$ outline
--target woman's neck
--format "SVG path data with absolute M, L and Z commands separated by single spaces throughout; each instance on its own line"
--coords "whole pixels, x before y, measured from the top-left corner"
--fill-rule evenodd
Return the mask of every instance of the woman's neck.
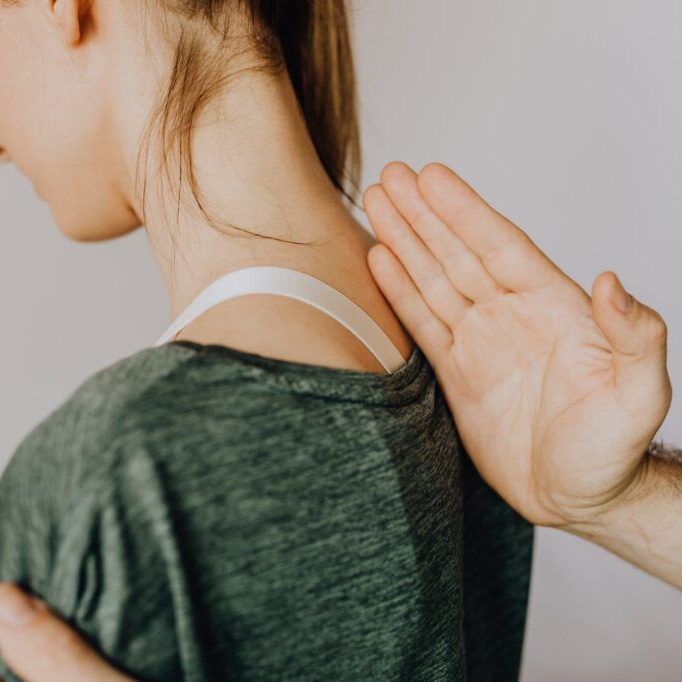
M 355 270 L 353 262 L 364 268 L 360 254 L 368 245 L 364 229 L 352 216 L 326 174 L 308 134 L 288 77 L 247 73 L 231 81 L 225 94 L 200 116 L 194 135 L 192 149 L 195 175 L 207 213 L 219 222 L 216 230 L 198 209 L 188 187 L 184 187 L 179 212 L 176 205 L 176 184 L 161 183 L 161 175 L 152 173 L 146 177 L 147 191 L 145 221 L 154 255 L 167 287 L 172 315 L 176 315 L 208 282 L 221 274 L 241 267 L 264 264 L 297 268 L 314 275 L 324 273 L 333 277 L 333 270 Z M 222 220 L 263 237 L 250 237 L 240 230 L 221 225 Z M 267 236 L 311 244 L 305 245 L 274 240 Z
M 265 237 L 275 237 L 305 244 L 289 243 L 273 239 L 245 236 L 238 230 L 220 227 L 217 231 L 195 207 L 186 187 L 179 213 L 168 199 L 169 187 L 164 187 L 165 204 L 159 201 L 153 187 L 158 178 L 147 176 L 146 224 L 153 252 L 166 284 L 173 320 L 208 284 L 229 271 L 256 265 L 274 265 L 299 270 L 325 281 L 359 304 L 389 335 L 406 358 L 413 345 L 371 277 L 365 255 L 375 240 L 351 214 L 325 172 L 311 141 L 287 74 L 278 77 L 247 74 L 230 82 L 226 96 L 201 117 L 194 134 L 193 148 L 194 170 L 208 214 Z M 230 327 L 230 314 L 247 311 L 241 303 L 231 302 L 204 313 L 182 336 L 200 341 L 237 345 L 236 335 L 248 335 L 241 344 L 244 350 L 267 353 L 270 347 L 262 347 L 258 330 L 262 321 L 257 315 L 252 322 Z M 326 340 L 344 332 L 314 313 L 272 298 L 259 301 L 261 317 L 272 322 L 273 316 L 282 317 L 286 306 L 287 319 L 282 329 L 298 324 L 288 316 L 298 312 L 302 328 L 309 326 L 314 315 L 320 328 L 328 326 Z M 354 365 L 372 367 L 372 362 L 347 335 L 337 365 L 349 366 L 348 353 L 358 358 Z M 282 357 L 293 357 L 284 348 Z M 292 347 L 302 348 L 298 340 Z

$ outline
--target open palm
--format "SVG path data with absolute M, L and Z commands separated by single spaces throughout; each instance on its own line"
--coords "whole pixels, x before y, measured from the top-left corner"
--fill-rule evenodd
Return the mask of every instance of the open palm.
M 431 163 L 418 174 L 399 161 L 384 167 L 380 184 L 372 185 L 364 194 L 365 209 L 381 244 L 374 246 L 367 257 L 373 276 L 409 332 L 430 360 L 456 422 L 462 442 L 484 479 L 529 521 L 543 525 L 558 525 L 588 519 L 602 511 L 637 480 L 646 448 L 663 421 L 670 405 L 671 387 L 665 364 L 665 324 L 656 312 L 633 299 L 633 313 L 646 320 L 646 333 L 622 339 L 626 317 L 610 300 L 621 287 L 613 273 L 604 272 L 595 280 L 591 297 L 537 248 L 523 231 L 494 210 L 448 167 Z M 658 354 L 644 353 L 652 342 L 658 344 Z

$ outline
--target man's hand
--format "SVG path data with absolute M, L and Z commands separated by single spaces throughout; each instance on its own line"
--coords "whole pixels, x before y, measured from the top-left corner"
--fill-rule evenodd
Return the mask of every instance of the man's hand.
M 10 583 L 0 583 L 0 655 L 16 675 L 29 682 L 133 682 L 130 678 L 119 673 L 102 660 L 69 626 L 51 612 L 43 602 L 28 595 Z
M 590 523 L 636 491 L 644 474 L 645 451 L 668 412 L 673 392 L 666 366 L 666 325 L 658 313 L 625 293 L 614 273 L 606 271 L 595 279 L 590 296 L 542 253 L 521 229 L 499 214 L 450 169 L 440 163 L 427 164 L 418 175 L 403 162 L 392 162 L 381 171 L 381 183 L 370 186 L 363 195 L 366 212 L 380 241 L 368 253 L 368 265 L 382 291 L 431 363 L 456 421 L 461 440 L 482 476 L 504 499 L 531 523 L 548 526 Z

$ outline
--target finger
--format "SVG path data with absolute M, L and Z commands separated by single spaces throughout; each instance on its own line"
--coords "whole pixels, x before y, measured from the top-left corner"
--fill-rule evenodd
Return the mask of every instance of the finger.
M 438 163 L 429 163 L 419 173 L 417 179 L 419 191 L 431 208 L 452 231 L 480 258 L 486 269 L 500 285 L 512 291 L 535 291 L 546 287 L 570 284 L 578 286 L 541 251 L 523 231 L 490 206 L 472 188 L 445 165 Z
M 29 682 L 132 682 L 132 680 L 113 669 L 96 654 L 73 629 L 52 613 L 42 601 L 28 595 L 11 583 L 0 583 L 0 650 L 2 657 L 15 673 Z
M 454 329 L 464 312 L 471 307 L 471 302 L 457 290 L 444 272 L 442 266 L 415 232 L 407 224 L 380 184 L 370 185 L 363 195 L 363 200 L 368 218 L 377 235 L 401 261 L 408 272 L 410 280 L 432 310 L 446 324 Z
M 475 303 L 481 303 L 508 291 L 497 283 L 483 265 L 481 261 L 443 222 L 433 211 L 421 195 L 417 182 L 417 174 L 404 162 L 392 162 L 384 167 L 381 173 L 381 183 L 388 196 L 409 225 L 418 235 L 441 265 L 448 278 L 463 295 Z M 403 263 L 408 269 L 410 263 Z
M 380 243 L 373 246 L 367 254 L 368 265 L 373 276 L 385 297 L 417 344 L 429 358 L 440 358 L 452 348 L 453 334 L 448 328 L 429 307 L 407 272 L 398 259 L 385 244 Z
M 621 389 L 622 403 L 641 420 L 645 410 L 656 420 L 662 421 L 669 408 L 672 394 L 667 366 L 667 325 L 659 313 L 627 293 L 614 272 L 606 271 L 598 276 L 593 283 L 592 300 L 594 319 L 612 347 L 616 376 L 616 386 Z M 646 400 L 642 401 L 642 395 L 646 395 Z

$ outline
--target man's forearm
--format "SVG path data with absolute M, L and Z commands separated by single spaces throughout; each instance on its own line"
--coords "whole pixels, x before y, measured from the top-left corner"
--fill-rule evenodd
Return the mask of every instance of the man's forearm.
M 560 527 L 564 530 L 600 545 L 649 573 L 682 590 L 682 450 L 671 449 L 659 442 L 654 442 L 649 447 L 639 481 L 628 496 L 593 522 Z

